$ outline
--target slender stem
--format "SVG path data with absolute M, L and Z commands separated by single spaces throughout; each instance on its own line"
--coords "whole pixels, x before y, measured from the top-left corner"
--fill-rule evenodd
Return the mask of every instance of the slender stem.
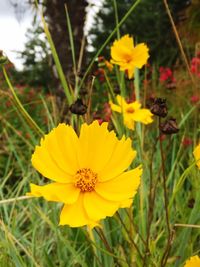
M 106 46 L 117 31 L 122 25 L 130 15 L 136 7 L 141 1 L 142 0 L 137 0 L 130 8 L 128 11 L 120 21 L 115 29 L 113 30 L 105 41 L 99 49 L 90 63 L 80 83 L 79 88 L 81 88 L 83 84 L 85 79 L 94 63 L 96 59 L 101 53 Z
M 160 129 L 161 127 L 161 119 L 159 116 L 159 137 L 160 145 L 161 161 L 162 171 L 163 181 L 164 199 L 165 209 L 166 221 L 168 233 L 167 245 L 161 260 L 161 267 L 165 266 L 167 259 L 168 256 L 170 251 L 171 245 L 171 231 L 169 218 L 168 205 L 168 200 L 167 189 L 166 182 L 165 165 L 165 160 L 163 151 L 162 138 L 161 140 L 162 133 Z
M 192 228 L 196 228 L 200 229 L 200 225 L 188 224 L 174 224 L 174 227 L 181 227 Z
M 117 32 L 117 37 L 119 40 L 120 37 L 120 33 L 119 28 L 118 24 L 119 26 L 119 19 L 118 15 L 117 4 L 116 0 L 113 0 L 114 9 L 115 13 L 115 17 Z
M 91 244 L 94 254 L 94 255 L 98 262 L 99 266 L 103 266 L 102 262 L 100 260 L 97 255 L 97 249 L 95 245 L 95 240 L 94 235 L 91 228 L 89 227 L 87 227 L 87 231 L 88 235 L 86 235 L 88 239 Z
M 107 89 L 108 87 L 108 91 L 111 97 L 112 101 L 115 101 L 115 96 L 113 90 L 113 88 L 111 84 L 107 75 L 106 71 L 104 71 L 104 75 L 108 86 Z
M 94 229 L 104 244 L 108 251 L 112 254 L 114 254 L 111 247 L 110 246 L 104 234 L 102 229 L 100 228 L 94 228 Z
M 172 17 L 171 12 L 168 5 L 167 0 L 163 0 L 166 10 L 167 13 L 169 17 L 170 22 L 172 26 L 174 33 L 175 36 L 180 50 L 182 56 L 189 74 L 192 82 L 195 88 L 196 88 L 196 84 L 193 76 L 190 70 L 190 69 L 187 58 L 184 51 L 180 38 L 178 32 L 176 28 L 176 26 Z
M 147 266 L 146 265 L 147 256 L 148 258 L 150 253 L 149 247 L 149 243 L 151 226 L 153 219 L 153 213 L 155 201 L 156 190 L 158 179 L 154 187 L 154 192 L 153 189 L 153 169 L 152 171 L 153 165 L 153 158 L 156 150 L 156 146 L 159 138 L 160 137 L 156 138 L 156 142 L 154 144 L 151 159 L 149 169 L 150 167 L 150 176 L 149 191 L 149 195 L 148 200 L 149 198 L 148 204 L 149 202 L 148 213 L 147 231 L 146 243 L 145 241 L 146 245 L 145 256 L 144 255 L 143 267 Z
M 121 223 L 129 237 L 131 242 L 137 251 L 139 255 L 141 258 L 142 259 L 143 258 L 142 253 L 141 253 L 139 248 L 135 242 L 132 238 L 132 236 L 130 236 L 130 234 L 128 230 L 121 217 L 118 211 L 117 213 L 116 213 Z
M 92 97 L 92 93 L 94 84 L 95 76 L 93 76 L 92 79 L 88 94 L 87 112 L 86 114 L 87 122 L 90 123 L 90 115 L 91 109 Z
M 44 134 L 44 132 L 42 130 L 32 118 L 28 113 L 23 106 L 16 93 L 7 74 L 6 70 L 3 66 L 3 72 L 5 79 L 12 94 L 15 102 L 16 104 L 16 106 L 23 116 L 27 122 L 35 131 L 38 135 L 43 136 Z
M 13 198 L 7 199 L 5 199 L 0 201 L 0 206 L 2 204 L 6 204 L 15 202 L 21 200 L 23 200 L 33 198 L 30 196 L 22 196 L 20 197 Z

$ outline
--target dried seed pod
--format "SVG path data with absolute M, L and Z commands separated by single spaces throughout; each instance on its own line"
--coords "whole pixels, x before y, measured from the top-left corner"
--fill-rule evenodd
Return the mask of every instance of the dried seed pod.
M 150 108 L 151 112 L 155 115 L 159 116 L 160 117 L 166 117 L 168 112 L 167 106 L 166 103 L 166 99 L 160 98 L 154 98 L 152 106 Z
M 114 91 L 115 94 L 120 94 L 120 88 L 117 84 L 117 86 L 115 86 Z
M 171 118 L 165 121 L 165 122 L 161 124 L 160 129 L 162 132 L 162 133 L 170 135 L 170 134 L 174 134 L 178 132 L 179 130 L 177 123 L 175 118 Z
M 76 103 L 74 103 L 69 107 L 70 111 L 74 114 L 80 115 L 84 115 L 87 111 L 87 106 L 84 104 L 83 103 L 81 99 L 78 99 L 74 102 Z

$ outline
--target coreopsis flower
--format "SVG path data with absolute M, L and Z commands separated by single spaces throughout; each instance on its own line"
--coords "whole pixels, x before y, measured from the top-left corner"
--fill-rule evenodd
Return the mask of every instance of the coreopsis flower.
M 137 152 L 132 149 L 131 139 L 123 137 L 119 141 L 113 131 L 109 132 L 107 128 L 108 123 L 102 123 L 100 126 L 97 120 L 88 126 L 85 122 L 81 127 L 79 138 L 71 126 L 61 123 L 42 139 L 40 145 L 36 147 L 35 151 L 32 156 L 32 165 L 44 176 L 54 182 L 41 186 L 31 184 L 31 191 L 28 195 L 39 197 L 43 197 L 47 200 L 65 203 L 60 215 L 60 225 L 69 225 L 72 227 L 78 227 L 86 225 L 93 227 L 98 224 L 99 220 L 103 219 L 107 216 L 113 216 L 116 211 L 120 208 L 130 206 L 140 183 L 140 178 L 142 171 L 141 166 L 131 170 L 126 171 L 135 157 Z
M 193 154 L 195 158 L 196 162 L 196 163 L 199 169 L 200 169 L 200 144 L 194 149 Z
M 194 256 L 192 257 L 186 261 L 184 267 L 196 267 L 200 266 L 200 258 L 198 256 Z
M 112 110 L 116 112 L 124 114 L 123 115 L 124 124 L 129 128 L 129 129 L 134 130 L 135 122 L 140 122 L 146 124 L 152 123 L 153 121 L 152 117 L 153 115 L 149 109 L 145 109 L 141 108 L 141 104 L 137 101 L 127 103 L 124 98 L 119 95 L 116 96 L 116 97 L 118 105 L 110 101 L 110 105 Z
M 141 68 L 146 64 L 149 57 L 149 53 L 148 52 L 149 50 L 146 44 L 142 43 L 135 46 L 134 45 L 134 41 L 132 37 L 131 38 L 128 34 L 119 39 L 120 40 L 115 40 L 111 48 L 111 63 L 119 65 L 121 71 L 127 71 L 129 80 L 133 77 L 135 68 Z

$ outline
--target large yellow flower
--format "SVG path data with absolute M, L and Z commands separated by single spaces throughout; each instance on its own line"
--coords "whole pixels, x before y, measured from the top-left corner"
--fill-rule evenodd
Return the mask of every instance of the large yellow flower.
M 116 97 L 118 104 L 118 105 L 115 104 L 110 101 L 110 105 L 112 110 L 123 114 L 123 117 L 124 123 L 129 129 L 134 130 L 135 121 L 136 122 L 141 122 L 145 124 L 148 124 L 153 122 L 152 116 L 153 116 L 149 109 L 141 109 L 141 105 L 138 101 L 130 102 L 132 103 L 127 103 L 124 98 L 119 95 L 116 96 Z
M 193 152 L 196 162 L 197 165 L 200 170 L 200 143 L 194 150 Z
M 111 63 L 119 65 L 121 71 L 127 71 L 129 79 L 133 78 L 135 68 L 141 68 L 146 64 L 149 57 L 148 48 L 144 43 L 139 44 L 134 47 L 134 42 L 132 37 L 129 37 L 129 35 L 124 35 L 121 39 L 114 41 L 114 42 L 111 48 L 111 56 L 112 58 Z
M 184 267 L 200 267 L 200 258 L 198 256 L 194 256 L 192 257 L 186 261 Z
M 88 125 L 86 123 L 82 125 L 79 138 L 76 134 L 71 126 L 64 124 L 60 124 L 42 139 L 40 146 L 36 146 L 35 152 L 32 157 L 32 164 L 42 175 L 55 182 L 42 186 L 31 184 L 31 191 L 28 195 L 39 197 L 42 196 L 47 200 L 65 203 L 60 215 L 60 225 L 69 225 L 73 227 L 88 225 L 92 227 L 98 224 L 99 220 L 112 215 L 120 208 L 125 207 L 129 207 L 140 183 L 140 178 L 142 171 L 141 166 L 125 172 L 130 165 L 136 154 L 131 145 L 131 140 L 124 137 L 119 141 L 114 132 L 107 131 L 107 123 L 104 123 L 100 126 L 96 120 L 92 124 Z

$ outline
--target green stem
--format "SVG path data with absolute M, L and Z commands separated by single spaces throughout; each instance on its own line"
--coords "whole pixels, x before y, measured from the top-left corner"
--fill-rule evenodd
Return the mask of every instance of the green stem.
M 21 113 L 30 126 L 35 130 L 35 132 L 41 136 L 45 135 L 44 134 L 44 132 L 42 130 L 32 118 L 28 113 L 23 106 L 16 93 L 12 85 L 10 80 L 4 67 L 2 67 L 4 76 L 7 83 L 16 103 L 16 106 L 17 108 Z

